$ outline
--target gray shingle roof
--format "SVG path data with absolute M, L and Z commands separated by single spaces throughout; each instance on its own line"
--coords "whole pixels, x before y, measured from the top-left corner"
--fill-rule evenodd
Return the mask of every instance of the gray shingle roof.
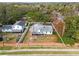
M 2 29 L 12 29 L 12 25 L 3 25 Z
M 45 34 L 42 32 L 53 32 L 53 30 L 52 25 L 46 25 L 38 24 L 34 24 L 34 26 L 33 24 L 31 28 L 32 34 Z M 39 31 L 40 29 L 40 33 Z
M 25 25 L 25 21 L 18 21 L 13 25 L 17 25 L 24 26 Z
M 52 31 L 52 26 L 50 25 L 43 25 L 42 28 L 39 29 L 42 31 Z

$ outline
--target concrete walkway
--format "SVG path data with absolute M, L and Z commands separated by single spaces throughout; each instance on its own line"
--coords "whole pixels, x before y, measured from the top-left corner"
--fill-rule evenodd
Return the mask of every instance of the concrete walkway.
M 55 51 L 60 52 L 79 52 L 79 49 L 19 49 L 15 50 L 0 50 L 0 53 L 5 52 L 31 52 L 35 51 L 38 52 L 42 51 L 51 52 L 57 52 Z
M 27 26 L 24 32 L 20 38 L 17 44 L 16 44 L 18 48 L 20 42 L 23 40 L 26 34 L 29 29 L 29 25 L 28 28 Z

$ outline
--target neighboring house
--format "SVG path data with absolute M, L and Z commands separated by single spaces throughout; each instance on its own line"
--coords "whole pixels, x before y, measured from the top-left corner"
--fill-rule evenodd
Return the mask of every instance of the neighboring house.
M 32 25 L 32 26 L 30 30 L 32 33 L 33 34 L 39 35 L 40 33 L 41 35 L 48 34 L 52 34 L 53 33 L 53 29 L 51 25 L 47 25 L 39 24 L 36 24 Z
M 23 32 L 26 25 L 26 22 L 21 20 L 22 21 L 17 21 L 12 27 L 13 32 Z
M 17 21 L 15 24 L 11 25 L 3 25 L 2 30 L 2 32 L 23 32 L 26 25 L 26 22 L 24 21 Z
M 2 30 L 2 32 L 12 32 L 12 25 L 3 25 Z

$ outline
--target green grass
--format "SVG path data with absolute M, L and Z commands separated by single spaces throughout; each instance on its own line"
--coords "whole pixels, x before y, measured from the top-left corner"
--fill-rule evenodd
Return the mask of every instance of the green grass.
M 54 49 L 57 48 L 61 48 L 59 47 L 48 47 L 38 46 L 34 47 L 30 46 L 29 48 L 29 46 L 25 47 L 19 47 L 21 48 L 16 47 L 6 46 L 2 47 L 0 47 L 0 50 L 7 50 L 18 49 L 39 49 L 43 48 L 41 49 L 50 48 L 48 49 L 52 48 Z
M 0 50 L 8 50 L 21 49 L 66 49 L 64 48 L 69 49 L 74 47 L 62 47 L 50 46 L 49 47 L 43 46 L 31 46 L 19 47 L 15 47 L 7 46 L 3 46 L 5 47 L 0 47 Z
M 26 47 L 22 47 L 19 49 L 47 49 L 45 48 L 50 49 L 52 48 L 53 49 L 65 49 L 61 47 L 51 46 L 47 47 L 43 46 L 28 46 Z
M 62 37 L 62 41 L 63 40 L 65 44 L 70 44 L 68 45 L 73 46 L 75 44 L 75 40 L 71 38 L 67 37 Z M 59 38 L 58 41 L 62 43 L 62 42 Z
M 0 47 L 0 50 L 7 50 L 18 49 L 16 47 L 6 46 L 2 47 Z
M 23 54 L 21 55 L 25 54 L 26 55 L 31 54 L 29 55 L 34 54 L 41 54 L 39 55 L 44 54 L 79 54 L 79 52 L 60 52 L 62 51 L 57 52 L 53 52 L 49 51 L 50 52 L 45 51 L 42 51 L 38 52 L 35 51 L 31 52 L 11 52 L 5 53 L 7 52 L 0 53 L 0 55 L 20 55 Z

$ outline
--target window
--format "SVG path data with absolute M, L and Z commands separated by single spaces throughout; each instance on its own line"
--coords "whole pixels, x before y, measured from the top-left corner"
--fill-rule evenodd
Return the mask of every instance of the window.
M 19 28 L 19 26 L 16 27 Z
M 40 30 L 37 31 L 40 32 Z

